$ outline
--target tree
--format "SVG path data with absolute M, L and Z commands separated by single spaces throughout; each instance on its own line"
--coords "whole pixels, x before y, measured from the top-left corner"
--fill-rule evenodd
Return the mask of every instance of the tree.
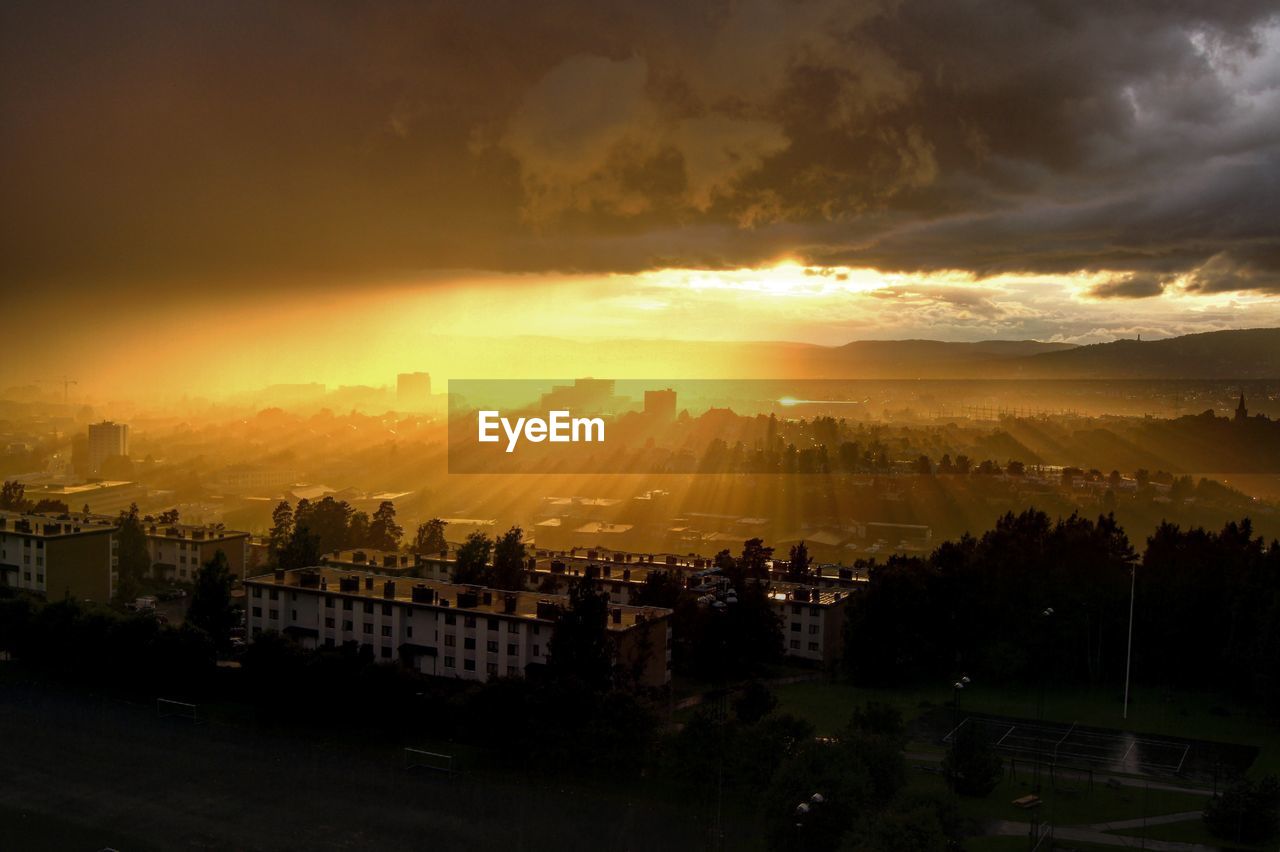
M 556 676 L 574 678 L 594 688 L 606 689 L 611 685 L 613 662 L 613 645 L 608 636 L 607 626 L 609 602 L 607 594 L 597 590 L 593 581 L 585 578 L 570 580 L 567 606 L 559 615 L 549 643 L 549 665 Z
M 331 496 L 325 496 L 322 500 L 304 507 L 301 500 L 295 513 L 295 526 L 305 526 L 318 537 L 320 551 L 325 554 L 347 548 L 350 537 L 350 523 L 355 510 L 345 501 L 337 501 Z
M 398 551 L 403 534 L 403 529 L 396 521 L 396 510 L 393 501 L 382 501 L 373 516 L 368 535 L 368 546 L 375 549 L 386 551 Z
M 684 584 L 678 572 L 654 569 L 649 571 L 644 580 L 639 586 L 633 586 L 631 592 L 631 604 L 637 606 L 650 606 L 675 609 L 681 598 L 684 588 Z
M 68 504 L 63 501 L 55 499 L 45 498 L 35 503 L 30 511 L 39 514 L 67 514 L 70 510 Z
M 362 548 L 371 548 L 371 524 L 369 516 L 366 512 L 356 510 L 351 513 L 344 546 Z
M 284 570 L 294 570 L 318 565 L 321 559 L 320 538 L 304 525 L 296 525 L 284 546 L 276 555 L 276 566 Z
M 810 579 L 810 569 L 814 560 L 809 554 L 806 543 L 802 541 L 791 547 L 786 574 L 786 579 L 790 582 L 804 582 Z
M 776 709 L 778 701 L 768 687 L 759 681 L 753 680 L 748 683 L 734 700 L 732 706 L 735 718 L 740 722 L 750 725 L 757 723 Z
M 987 796 L 999 782 L 1003 769 L 1003 762 L 991 745 L 983 740 L 972 726 L 963 726 L 955 731 L 950 749 L 944 758 L 942 766 L 945 779 L 954 792 L 961 795 L 981 798 Z
M 161 513 L 157 519 L 159 523 L 168 526 L 175 525 L 180 522 L 180 514 L 178 508 L 172 508 Z
M 25 498 L 25 485 L 18 481 L 6 480 L 0 488 L 0 510 L 16 512 L 24 512 L 28 510 L 29 505 Z
M 481 531 L 474 531 L 468 535 L 462 546 L 458 548 L 455 558 L 452 577 L 453 582 L 468 584 L 482 584 L 486 578 L 489 559 L 494 543 Z
M 117 520 L 118 562 L 118 574 L 117 595 L 120 600 L 126 601 L 135 597 L 139 582 L 151 572 L 151 562 L 146 541 L 146 536 L 136 502 L 126 510 L 122 510 Z
M 196 575 L 187 617 L 188 622 L 206 632 L 212 640 L 217 650 L 224 652 L 230 648 L 230 632 L 237 620 L 231 594 L 234 578 L 230 572 L 225 554 L 219 548 L 208 562 L 204 563 Z
M 272 525 L 269 535 L 270 552 L 273 559 L 278 560 L 280 554 L 288 544 L 294 530 L 294 515 L 289 503 L 283 499 L 275 508 L 272 513 Z
M 520 590 L 524 588 L 524 575 L 526 555 L 526 546 L 523 540 L 523 530 L 518 526 L 513 526 L 496 540 L 492 568 L 489 573 L 487 585 L 497 589 L 512 590 Z
M 412 548 L 413 552 L 420 555 L 435 555 L 446 552 L 448 547 L 444 532 L 447 523 L 443 520 L 438 518 L 432 518 L 418 526 Z

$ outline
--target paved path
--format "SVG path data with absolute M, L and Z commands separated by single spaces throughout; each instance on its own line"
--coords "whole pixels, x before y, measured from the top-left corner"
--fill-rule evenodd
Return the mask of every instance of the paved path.
M 1146 826 L 1167 824 L 1199 820 L 1204 815 L 1199 811 L 1191 811 L 1148 817 L 1089 824 L 1085 826 L 1076 826 L 1102 831 L 1112 831 L 1128 829 L 1139 829 Z
M 1139 838 L 1130 836 L 1110 834 L 1085 826 L 1066 827 L 1058 826 L 1053 829 L 1054 840 L 1064 840 L 1108 846 L 1131 848 L 1142 848 L 1156 852 L 1218 852 L 1217 847 L 1181 842 Z M 1030 829 L 1029 824 L 1011 821 L 998 820 L 988 823 L 988 834 L 1000 836 L 1028 837 Z

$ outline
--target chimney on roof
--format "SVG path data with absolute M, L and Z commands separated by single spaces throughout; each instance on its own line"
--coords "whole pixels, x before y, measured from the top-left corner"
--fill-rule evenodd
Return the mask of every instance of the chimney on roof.
M 383 585 L 383 597 L 390 599 L 395 597 L 395 582 L 391 580 L 386 580 Z

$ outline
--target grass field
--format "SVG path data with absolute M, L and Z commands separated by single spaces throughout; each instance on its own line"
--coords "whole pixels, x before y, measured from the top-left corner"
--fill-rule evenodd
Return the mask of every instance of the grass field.
M 41 850 L 45 852 L 79 852 L 110 847 L 135 852 L 148 852 L 159 848 L 134 837 L 99 827 L 87 825 L 72 819 L 49 816 L 29 810 L 0 806 L 0 850 Z
M 1120 698 L 1114 690 L 1047 689 L 1043 703 L 1044 720 L 1123 729 L 1150 734 L 1186 737 L 1259 746 L 1260 752 L 1250 773 L 1280 772 L 1280 726 L 1261 717 L 1256 710 L 1219 696 L 1199 693 L 1168 693 L 1162 690 L 1134 689 L 1128 721 L 1122 718 Z M 897 706 L 909 720 L 934 707 L 950 705 L 953 691 L 946 685 L 884 689 L 856 687 L 848 684 L 813 681 L 775 687 L 781 709 L 811 721 L 821 734 L 833 734 L 845 725 L 854 707 L 872 700 Z M 968 713 L 1036 718 L 1039 690 L 973 684 L 962 693 L 961 708 Z

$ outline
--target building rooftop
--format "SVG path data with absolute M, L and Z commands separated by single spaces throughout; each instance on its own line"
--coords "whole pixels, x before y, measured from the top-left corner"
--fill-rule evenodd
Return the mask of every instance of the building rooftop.
M 149 537 L 175 540 L 196 541 L 205 541 L 231 539 L 246 537 L 250 535 L 247 531 L 228 530 L 211 526 L 187 524 L 166 524 L 144 521 L 143 526 L 144 531 Z
M 460 609 L 466 614 L 493 615 L 553 623 L 557 609 L 567 604 L 566 596 L 542 594 L 537 592 L 493 590 L 475 586 L 350 570 L 334 566 L 316 566 L 308 568 L 276 572 L 246 579 L 245 585 L 303 588 L 318 592 L 380 602 L 394 601 L 436 608 Z M 609 630 L 626 630 L 638 624 L 668 616 L 671 611 L 662 608 L 610 605 Z
M 48 538 L 107 532 L 115 530 L 115 524 L 111 521 L 88 517 L 67 515 L 55 516 L 40 514 L 25 514 L 6 511 L 0 511 L 0 532 L 17 533 Z

